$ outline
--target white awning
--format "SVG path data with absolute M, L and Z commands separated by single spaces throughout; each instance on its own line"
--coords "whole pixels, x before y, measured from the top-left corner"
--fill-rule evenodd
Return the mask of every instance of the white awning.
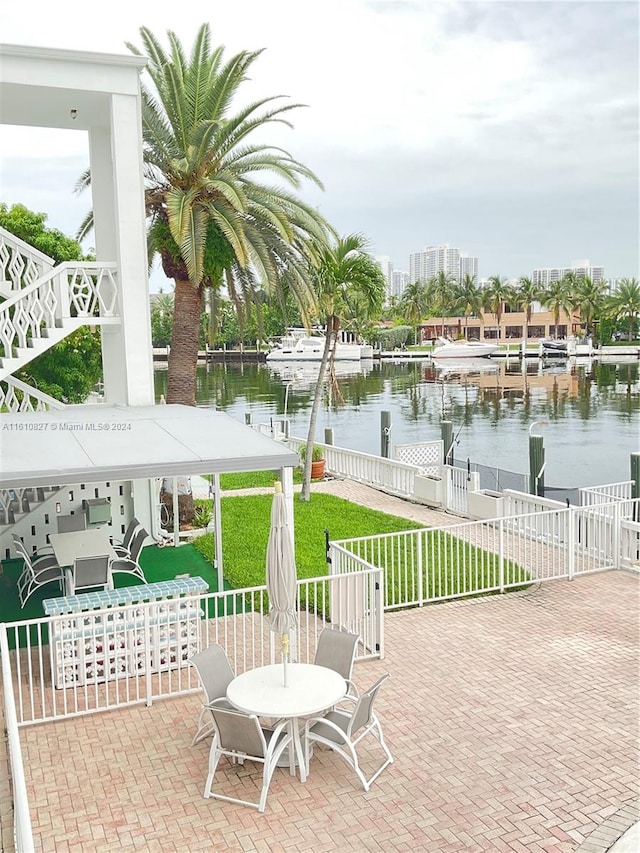
M 95 406 L 69 406 L 62 410 L 32 413 L 0 414 L 0 488 L 19 488 L 55 485 L 259 470 L 277 470 L 298 465 L 297 453 L 222 412 L 211 409 L 174 405 L 132 407 L 99 405 Z

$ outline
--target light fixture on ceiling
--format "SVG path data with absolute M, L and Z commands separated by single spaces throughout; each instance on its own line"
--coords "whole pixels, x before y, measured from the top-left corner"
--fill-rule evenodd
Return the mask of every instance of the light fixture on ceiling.
M 77 118 L 78 110 L 74 108 L 73 107 L 70 111 L 70 115 L 73 120 L 74 120 Z

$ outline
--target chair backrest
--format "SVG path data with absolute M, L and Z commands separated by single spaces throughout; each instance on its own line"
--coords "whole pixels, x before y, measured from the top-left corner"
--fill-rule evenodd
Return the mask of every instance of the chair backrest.
M 137 530 L 141 526 L 137 518 L 133 517 L 128 526 L 126 530 L 123 538 L 122 545 L 129 550 L 132 541 Z
M 94 586 L 107 585 L 110 580 L 110 557 L 106 555 L 104 556 L 97 556 L 78 558 L 74 561 L 74 586 L 75 590 Z
M 314 663 L 336 671 L 347 680 L 351 680 L 353 666 L 357 644 L 359 640 L 359 635 L 333 629 L 325 628 L 319 636 Z
M 196 668 L 208 704 L 217 699 L 225 697 L 228 685 L 233 680 L 234 676 L 225 651 L 222 646 L 214 643 L 190 658 L 188 662 Z
M 220 708 L 210 707 L 218 737 L 219 746 L 224 750 L 241 753 L 254 757 L 264 758 L 266 754 L 266 742 L 257 717 L 253 715 L 247 715 L 239 711 Z
M 27 551 L 25 546 L 23 542 L 18 535 L 14 533 L 12 536 L 15 550 L 18 555 L 22 558 L 26 566 L 33 572 L 33 568 L 30 556 Z
M 372 685 L 367 691 L 363 692 L 356 704 L 352 713 L 347 732 L 348 736 L 351 737 L 364 726 L 368 725 L 371 721 L 373 710 L 373 705 L 378 691 L 383 682 L 389 677 L 389 674 L 385 674 Z
M 65 533 L 69 532 L 82 531 L 86 529 L 86 516 L 83 512 L 66 515 L 61 515 L 57 516 L 57 527 L 58 533 Z
M 140 524 L 135 531 L 129 546 L 131 560 L 137 563 L 138 558 L 146 540 L 149 535 L 145 529 Z

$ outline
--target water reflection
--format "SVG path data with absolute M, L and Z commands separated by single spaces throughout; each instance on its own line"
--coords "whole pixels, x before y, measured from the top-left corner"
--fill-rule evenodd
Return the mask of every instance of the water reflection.
M 573 486 L 625 480 L 629 478 L 629 454 L 639 449 L 640 380 L 638 363 L 612 363 L 587 360 L 544 364 L 535 359 L 503 361 L 476 359 L 439 365 L 426 361 L 373 362 L 337 365 L 341 402 L 326 382 L 318 426 L 319 438 L 324 427 L 332 427 L 337 444 L 371 453 L 380 453 L 380 410 L 392 411 L 392 445 L 439 438 L 442 415 L 453 421 L 458 440 L 457 456 L 518 471 L 527 471 L 527 430 L 532 421 L 546 421 L 547 483 Z M 311 365 L 273 365 L 229 362 L 198 367 L 197 401 L 217 406 L 242 421 L 246 412 L 251 412 L 254 422 L 280 418 L 287 412 L 293 434 L 305 436 L 318 367 Z M 155 371 L 156 399 L 166 392 L 166 370 Z

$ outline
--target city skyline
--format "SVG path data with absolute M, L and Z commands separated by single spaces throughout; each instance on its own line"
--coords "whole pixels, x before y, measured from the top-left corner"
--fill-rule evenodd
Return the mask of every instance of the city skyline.
M 310 39 L 293 0 L 277 0 L 267 5 L 251 0 L 216 7 L 211 39 L 227 47 L 227 57 L 240 50 L 264 49 L 242 91 L 242 103 L 279 92 L 305 107 L 290 114 L 294 129 L 271 126 L 266 138 L 309 166 L 325 184 L 324 192 L 307 184 L 300 188 L 301 197 L 321 211 L 341 235 L 357 232 L 369 239 L 371 253 L 389 255 L 396 269 L 408 270 L 408 257 L 422 246 L 448 243 L 479 259 L 479 276 L 519 277 L 537 269 L 589 256 L 612 277 L 638 276 L 638 4 L 624 0 L 609 2 L 427 2 L 423 0 L 327 0 Z M 30 5 L 0 9 L 3 42 L 127 54 L 126 41 L 139 45 L 139 27 L 145 25 L 166 45 L 166 29 L 174 29 L 187 50 L 206 15 L 188 6 L 179 13 L 150 0 L 125 9 L 97 6 L 88 20 L 84 3 L 67 0 L 63 18 L 55 6 L 36 0 Z M 48 214 L 48 225 L 73 236 L 90 206 L 90 198 L 72 192 L 88 161 L 86 137 L 78 132 L 3 127 L 2 200 Z

